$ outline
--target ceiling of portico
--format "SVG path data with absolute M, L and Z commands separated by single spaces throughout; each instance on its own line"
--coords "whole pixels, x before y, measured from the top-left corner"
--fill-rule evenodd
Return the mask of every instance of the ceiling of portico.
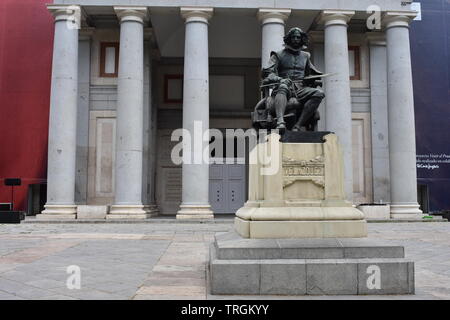
M 210 57 L 217 58 L 260 58 L 261 54 L 261 25 L 257 18 L 257 9 L 215 9 L 209 27 L 209 51 Z M 184 54 L 184 37 L 185 27 L 184 22 L 178 10 L 168 10 L 156 9 L 151 11 L 151 21 L 159 48 L 163 57 L 182 57 Z M 293 11 L 286 24 L 286 28 L 288 29 L 294 26 L 298 26 L 305 30 L 308 30 L 318 13 L 314 11 Z
M 257 17 L 257 9 L 229 8 L 215 8 L 214 13 L 209 25 L 209 53 L 211 58 L 261 58 L 261 24 Z M 184 21 L 180 14 L 179 8 L 169 7 L 163 8 L 150 8 L 150 19 L 149 24 L 152 28 L 156 42 L 162 57 L 184 57 L 184 36 L 185 28 Z M 117 17 L 112 6 L 82 6 L 87 18 L 88 25 L 95 28 L 120 28 Z M 315 21 L 320 12 L 315 10 L 293 10 L 286 23 L 286 31 L 296 25 L 306 31 L 312 29 L 321 31 L 321 26 L 316 24 Z M 350 27 L 350 31 L 364 30 L 366 13 L 358 13 L 353 17 Z

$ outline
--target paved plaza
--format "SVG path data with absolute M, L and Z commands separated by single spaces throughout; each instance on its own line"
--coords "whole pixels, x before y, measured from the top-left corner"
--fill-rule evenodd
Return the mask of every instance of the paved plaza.
M 153 222 L 139 223 L 29 223 L 0 225 L 0 299 L 113 299 L 117 300 L 170 299 L 331 299 L 450 299 L 450 223 L 443 222 L 413 223 L 368 223 L 369 238 L 391 240 L 393 245 L 405 246 L 406 258 L 415 260 L 415 274 L 416 294 L 397 296 L 216 296 L 209 294 L 207 275 L 208 247 L 217 232 L 226 232 L 232 229 L 232 220 L 203 223 L 180 223 L 175 221 L 157 219 Z M 71 274 L 67 273 L 68 266 L 79 266 L 81 289 L 69 289 L 66 283 Z

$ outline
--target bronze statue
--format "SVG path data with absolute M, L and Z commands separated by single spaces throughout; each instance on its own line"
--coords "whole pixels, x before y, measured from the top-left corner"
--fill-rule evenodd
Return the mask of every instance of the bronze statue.
M 317 87 L 322 83 L 317 79 L 327 76 L 315 68 L 310 59 L 310 53 L 303 51 L 308 45 L 308 36 L 300 28 L 296 27 L 289 30 L 284 38 L 285 48 L 278 52 L 271 52 L 269 67 L 262 69 L 262 85 L 263 99 L 256 105 L 255 110 L 252 114 L 253 126 L 257 129 L 263 128 L 272 129 L 277 128 L 282 135 L 286 130 L 299 131 L 317 131 L 317 122 L 320 118 L 317 108 L 325 96 L 323 90 Z M 271 95 L 268 90 L 272 89 Z

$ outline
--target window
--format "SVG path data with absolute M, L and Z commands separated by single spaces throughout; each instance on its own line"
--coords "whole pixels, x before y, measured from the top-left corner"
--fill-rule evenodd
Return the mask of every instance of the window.
M 119 42 L 102 42 L 100 46 L 100 77 L 117 77 L 118 75 L 119 49 Z
M 183 75 L 174 75 L 166 74 L 164 78 L 164 103 L 182 103 L 183 95 Z
M 357 46 L 349 46 L 349 52 L 350 80 L 361 80 L 361 75 L 360 56 L 360 48 Z

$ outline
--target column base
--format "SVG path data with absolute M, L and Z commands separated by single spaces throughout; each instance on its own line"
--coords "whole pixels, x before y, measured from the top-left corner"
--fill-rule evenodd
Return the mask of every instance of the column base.
M 157 206 L 153 204 L 149 204 L 151 205 L 144 205 L 144 206 L 143 210 L 146 211 L 147 215 L 150 217 L 154 217 L 159 215 L 159 211 Z
M 76 219 L 77 207 L 76 205 L 46 205 L 48 204 L 44 205 L 45 210 L 40 214 L 35 216 L 38 221 L 39 220 L 67 220 Z
M 106 217 L 106 219 L 126 219 L 124 220 L 133 219 L 146 219 L 150 217 L 150 215 L 144 210 L 144 206 L 142 205 L 112 205 L 109 213 Z
M 214 217 L 213 212 L 210 205 L 182 205 L 184 204 L 180 205 L 180 210 L 177 212 L 176 219 L 209 219 L 213 219 Z
M 417 204 L 411 204 L 401 205 L 391 204 L 390 207 L 390 213 L 391 219 L 416 219 L 420 220 L 423 216 L 423 212 L 418 208 L 421 207 Z
M 77 208 L 77 219 L 82 220 L 104 219 L 106 219 L 106 218 L 109 208 L 107 205 L 79 205 Z

